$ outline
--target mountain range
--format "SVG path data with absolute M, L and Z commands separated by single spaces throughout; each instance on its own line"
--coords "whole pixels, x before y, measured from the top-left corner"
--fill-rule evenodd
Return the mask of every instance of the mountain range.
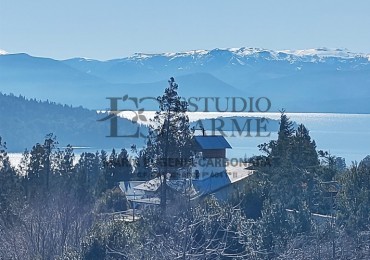
M 370 98 L 370 55 L 353 53 L 344 49 L 331 49 L 323 48 L 293 51 L 289 50 L 276 51 L 254 48 L 231 48 L 227 49 L 199 50 L 177 53 L 148 54 L 140 53 L 125 58 L 102 61 L 84 58 L 76 58 L 65 60 L 35 57 L 25 54 L 14 54 L 0 53 L 0 91 L 42 100 L 50 100 L 63 104 L 85 107 L 91 109 L 109 109 L 110 105 L 107 97 L 156 97 L 162 94 L 169 78 L 174 76 L 179 86 L 180 95 L 186 97 L 254 97 L 254 101 L 260 97 L 267 97 L 271 102 L 271 113 L 283 108 L 290 112 L 327 112 L 350 113 L 370 113 L 368 102 Z M 158 109 L 158 103 L 146 104 L 145 110 Z

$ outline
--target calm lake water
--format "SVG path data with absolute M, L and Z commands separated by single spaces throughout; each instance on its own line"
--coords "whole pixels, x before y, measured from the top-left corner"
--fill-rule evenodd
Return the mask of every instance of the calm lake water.
M 347 165 L 354 161 L 361 161 L 365 156 L 370 155 L 370 114 L 333 114 L 303 113 L 288 113 L 289 118 L 299 124 L 302 123 L 309 129 L 311 138 L 316 141 L 317 149 L 329 151 L 333 155 L 343 157 L 346 159 Z M 229 142 L 233 146 L 233 150 L 230 154 L 236 156 L 244 151 L 248 157 L 254 154 L 259 154 L 258 148 L 255 147 L 261 143 L 266 142 L 272 139 L 277 139 L 277 133 L 272 133 L 270 138 L 255 137 L 249 138 L 229 138 Z M 279 114 L 271 115 L 266 114 L 265 116 L 270 118 L 277 119 L 279 118 Z M 247 146 L 247 149 L 242 148 Z
M 359 161 L 370 154 L 370 114 L 346 114 L 324 113 L 286 113 L 290 118 L 298 124 L 303 123 L 310 131 L 311 138 L 316 141 L 317 149 L 325 150 L 336 156 L 344 157 L 348 166 L 353 161 Z M 277 133 L 273 131 L 269 137 L 256 137 L 255 133 L 251 132 L 251 137 L 231 137 L 231 133 L 227 132 L 227 139 L 233 148 L 226 151 L 229 158 L 234 157 L 238 158 L 251 157 L 249 156 L 260 154 L 257 145 L 277 138 Z M 194 112 L 196 113 L 189 113 L 189 117 L 191 121 L 195 121 L 199 119 L 214 118 L 221 116 L 227 117 L 239 115 L 240 116 L 263 117 L 274 119 L 280 119 L 280 113 L 228 113 L 230 112 L 220 113 L 216 112 L 204 113 Z M 16 165 L 20 160 L 21 154 L 13 152 L 10 156 L 12 163 Z M 87 149 L 75 149 L 76 154 L 93 150 Z M 147 118 L 152 117 L 154 112 L 148 111 L 146 114 Z M 128 114 L 123 116 L 129 118 L 133 116 Z

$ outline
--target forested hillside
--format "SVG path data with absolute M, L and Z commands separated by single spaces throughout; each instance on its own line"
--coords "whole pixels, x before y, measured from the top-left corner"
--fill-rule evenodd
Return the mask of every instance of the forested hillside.
M 172 259 L 180 258 L 185 259 L 369 259 L 369 217 L 370 171 L 369 156 L 360 163 L 346 167 L 342 159 L 321 151 L 316 151 L 315 142 L 310 138 L 308 130 L 301 124 L 296 130 L 284 113 L 281 118 L 278 139 L 259 146 L 267 155 L 251 158 L 255 173 L 247 179 L 243 188 L 238 190 L 237 196 L 223 202 L 217 201 L 211 196 L 195 204 L 190 204 L 185 194 L 178 193 L 174 203 L 169 203 L 165 212 L 157 208 L 147 209 L 133 222 L 126 222 L 119 212 L 129 207 L 127 200 L 121 190 L 117 189 L 117 181 L 137 179 L 140 159 L 146 156 L 144 152 L 138 152 L 138 158 L 131 162 L 135 168 L 130 167 L 127 150 L 82 154 L 76 165 L 72 163 L 75 157 L 72 147 L 62 150 L 54 149 L 57 141 L 51 134 L 24 155 L 18 168 L 12 168 L 3 141 L 0 142 L 0 255 L 6 259 Z
M 29 151 L 25 151 L 17 168 L 11 165 L 4 139 L 0 138 L 0 257 L 6 259 L 68 259 L 105 260 L 120 259 L 128 260 L 151 259 L 299 259 L 369 259 L 370 193 L 370 156 L 365 157 L 361 162 L 346 166 L 344 159 L 323 151 L 316 149 L 316 142 L 312 140 L 308 129 L 303 124 L 295 126 L 282 110 L 277 139 L 258 145 L 262 155 L 249 158 L 249 169 L 255 170 L 233 192 L 226 201 L 216 200 L 212 194 L 192 201 L 186 189 L 171 193 L 171 199 L 166 195 L 166 181 L 162 182 L 160 205 L 140 208 L 139 212 L 133 210 L 134 202 L 119 187 L 119 181 L 152 179 L 156 177 L 177 178 L 167 175 L 176 171 L 163 164 L 163 160 L 176 156 L 180 158 L 192 158 L 192 133 L 186 113 L 186 106 L 177 95 L 177 85 L 172 77 L 163 96 L 158 99 L 161 105 L 149 132 L 147 146 L 140 150 L 132 146 L 133 159 L 126 149 L 81 154 L 77 160 L 71 145 L 60 150 L 56 136 L 49 134 L 36 142 Z M 36 106 L 56 106 L 46 102 L 26 101 Z M 178 112 L 169 116 L 169 107 Z M 24 98 L 6 97 L 17 100 L 24 102 Z M 89 112 L 80 108 L 82 114 Z
M 73 146 L 111 149 L 114 147 L 129 147 L 133 144 L 142 144 L 144 139 L 138 138 L 107 138 L 106 136 L 110 135 L 110 126 L 109 121 L 102 122 L 96 121 L 107 116 L 81 107 L 74 107 L 62 105 L 47 101 L 38 101 L 34 99 L 29 100 L 22 96 L 6 95 L 0 93 L 0 134 L 7 143 L 8 150 L 14 152 L 21 152 L 27 148 L 31 148 L 35 143 L 44 138 L 46 134 L 53 133 L 57 136 L 60 146 L 65 146 L 69 144 Z M 135 133 L 138 126 L 127 119 L 119 119 L 118 127 L 120 132 Z M 145 133 L 145 127 L 141 130 Z

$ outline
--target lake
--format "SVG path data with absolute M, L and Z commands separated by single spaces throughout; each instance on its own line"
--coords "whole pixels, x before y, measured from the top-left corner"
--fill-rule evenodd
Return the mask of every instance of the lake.
M 309 129 L 311 138 L 315 140 L 318 149 L 328 151 L 333 155 L 345 158 L 347 165 L 354 161 L 360 161 L 366 156 L 370 154 L 370 114 L 352 114 L 310 113 L 286 113 L 290 118 L 298 124 L 302 123 Z M 248 157 L 254 154 L 259 154 L 257 145 L 268 141 L 272 139 L 277 139 L 277 133 L 272 133 L 270 138 L 255 137 L 247 138 L 229 138 L 228 140 L 233 147 L 233 151 L 230 151 L 229 155 L 234 156 L 238 156 L 244 152 Z M 265 117 L 277 119 L 281 116 L 277 113 L 264 113 Z
M 365 156 L 370 154 L 370 114 L 346 114 L 324 113 L 287 113 L 291 120 L 298 124 L 303 123 L 310 131 L 310 137 L 316 141 L 317 149 L 329 151 L 331 155 L 339 156 L 345 158 L 348 166 L 353 161 L 361 161 Z M 226 132 L 228 141 L 233 148 L 227 151 L 228 158 L 240 158 L 249 157 L 260 153 L 257 147 L 260 144 L 277 138 L 277 133 L 273 131 L 269 137 L 256 137 L 255 133 L 251 132 L 251 137 L 233 137 Z M 280 113 L 252 113 L 210 112 L 208 113 L 194 112 L 189 114 L 189 120 L 194 121 L 201 119 L 206 119 L 220 117 L 242 116 L 257 117 L 264 117 L 274 119 L 280 119 Z M 10 157 L 13 164 L 18 164 L 21 157 L 21 153 L 9 153 Z M 95 151 L 98 149 L 74 149 L 77 155 L 86 151 Z M 146 111 L 144 115 L 148 118 L 153 117 L 154 111 Z M 133 114 L 122 114 L 121 116 L 131 119 Z

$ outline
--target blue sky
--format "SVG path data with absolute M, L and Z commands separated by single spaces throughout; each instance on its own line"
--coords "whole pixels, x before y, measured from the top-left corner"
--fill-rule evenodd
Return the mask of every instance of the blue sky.
M 0 48 L 12 53 L 25 52 L 31 55 L 64 59 L 78 56 L 104 60 L 128 56 L 136 52 L 156 53 L 161 52 L 174 52 L 190 50 L 235 47 L 257 47 L 277 50 L 286 49 L 300 49 L 320 47 L 345 48 L 355 52 L 370 53 L 370 0 L 312 0 L 308 1 L 288 0 L 222 0 L 113 0 L 65 0 L 61 1 L 51 0 L 0 0 Z

